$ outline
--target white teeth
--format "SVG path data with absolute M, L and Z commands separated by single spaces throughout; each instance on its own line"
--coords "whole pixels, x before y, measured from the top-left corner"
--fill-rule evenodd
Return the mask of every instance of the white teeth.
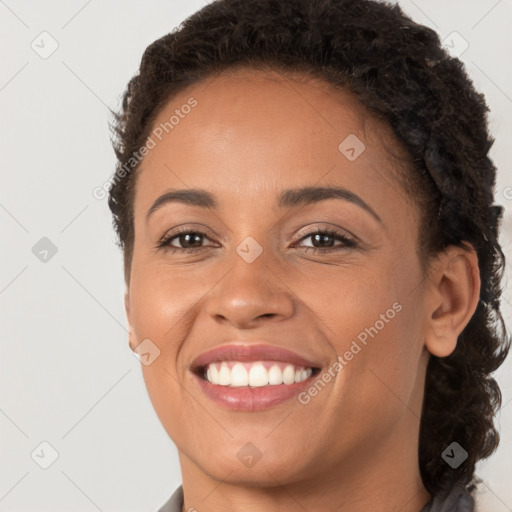
M 267 385 L 269 382 L 268 373 L 262 364 L 254 364 L 251 368 L 249 374 L 249 385 L 251 386 L 258 387 Z
M 236 363 L 231 370 L 231 379 L 230 384 L 235 387 L 246 386 L 249 384 L 249 377 L 247 371 L 243 365 L 239 363 Z
M 207 375 L 207 379 L 211 382 L 219 382 L 219 373 L 216 365 L 210 365 L 208 369 L 210 372 L 210 376 L 208 377 Z
M 229 365 L 225 362 L 207 364 L 205 376 L 206 380 L 213 384 L 234 387 L 261 387 L 269 385 L 279 385 L 283 384 L 288 385 L 298 382 L 306 381 L 312 374 L 312 368 L 296 367 L 292 364 L 274 363 L 267 369 L 268 364 L 264 365 L 262 361 L 250 363 L 232 362 Z
M 226 386 L 230 384 L 231 382 L 231 372 L 227 365 L 224 363 L 222 363 L 221 366 L 218 377 L 218 381 L 217 384 Z
M 268 383 L 271 385 L 277 385 L 282 384 L 283 380 L 282 379 L 282 372 L 278 365 L 272 365 L 268 372 Z
M 294 366 L 290 365 L 287 365 L 284 370 L 283 373 L 283 383 L 286 384 L 291 384 L 295 382 L 295 370 Z

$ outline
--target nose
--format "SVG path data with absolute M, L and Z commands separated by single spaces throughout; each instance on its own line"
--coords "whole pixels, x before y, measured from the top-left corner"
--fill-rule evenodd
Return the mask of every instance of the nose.
M 296 303 L 293 293 L 283 278 L 276 270 L 270 268 L 263 255 L 250 264 L 240 258 L 209 294 L 206 308 L 208 315 L 216 321 L 230 324 L 239 329 L 247 329 L 256 327 L 260 324 L 270 320 L 277 322 L 289 319 L 294 313 L 296 309 Z

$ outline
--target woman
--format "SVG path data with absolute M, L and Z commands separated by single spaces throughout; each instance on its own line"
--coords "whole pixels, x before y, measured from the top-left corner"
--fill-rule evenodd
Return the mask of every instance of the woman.
M 496 169 L 488 155 L 492 142 L 487 129 L 485 100 L 473 87 L 460 62 L 443 51 L 436 33 L 408 19 L 398 7 L 367 0 L 221 0 L 211 3 L 146 49 L 139 72 L 129 83 L 115 125 L 118 166 L 108 198 L 124 259 L 126 286 L 125 305 L 130 328 L 130 347 L 140 355 L 148 392 L 159 419 L 178 450 L 183 483 L 159 511 L 284 510 L 399 510 L 403 512 L 472 511 L 475 462 L 492 454 L 500 439 L 492 421 L 502 398 L 491 373 L 501 365 L 509 349 L 499 308 L 500 280 L 505 260 L 497 238 L 502 208 L 492 204 Z

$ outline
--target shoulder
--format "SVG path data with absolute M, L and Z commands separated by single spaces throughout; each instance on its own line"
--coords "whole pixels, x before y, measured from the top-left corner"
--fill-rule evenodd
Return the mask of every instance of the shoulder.
M 491 500 L 492 496 L 484 482 L 479 477 L 475 476 L 468 485 L 458 484 L 451 488 L 449 492 L 434 496 L 429 503 L 424 506 L 421 512 L 491 512 L 495 507 L 495 503 Z
M 494 486 L 492 481 L 488 480 L 489 486 L 481 478 L 477 478 L 474 480 L 475 486 L 475 490 L 472 492 L 475 499 L 475 512 L 493 512 L 497 509 L 501 510 L 504 505 L 502 500 L 491 490 Z
M 172 495 L 158 511 L 159 512 L 182 512 L 183 502 L 183 489 L 181 484 L 174 492 Z
M 472 482 L 469 485 L 457 484 L 452 487 L 448 490 L 432 496 L 431 500 L 424 506 L 420 512 L 478 512 L 475 509 L 475 501 L 472 494 Z

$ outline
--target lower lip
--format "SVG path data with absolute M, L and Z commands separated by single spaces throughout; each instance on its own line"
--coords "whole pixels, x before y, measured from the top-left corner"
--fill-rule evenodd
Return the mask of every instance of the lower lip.
M 279 385 L 270 385 L 258 387 L 236 387 L 215 385 L 193 373 L 194 377 L 198 382 L 203 391 L 211 400 L 227 409 L 237 411 L 250 412 L 267 409 L 282 403 L 294 397 L 310 385 L 312 380 L 316 375 L 315 373 L 304 381 L 288 385 L 283 384 Z

